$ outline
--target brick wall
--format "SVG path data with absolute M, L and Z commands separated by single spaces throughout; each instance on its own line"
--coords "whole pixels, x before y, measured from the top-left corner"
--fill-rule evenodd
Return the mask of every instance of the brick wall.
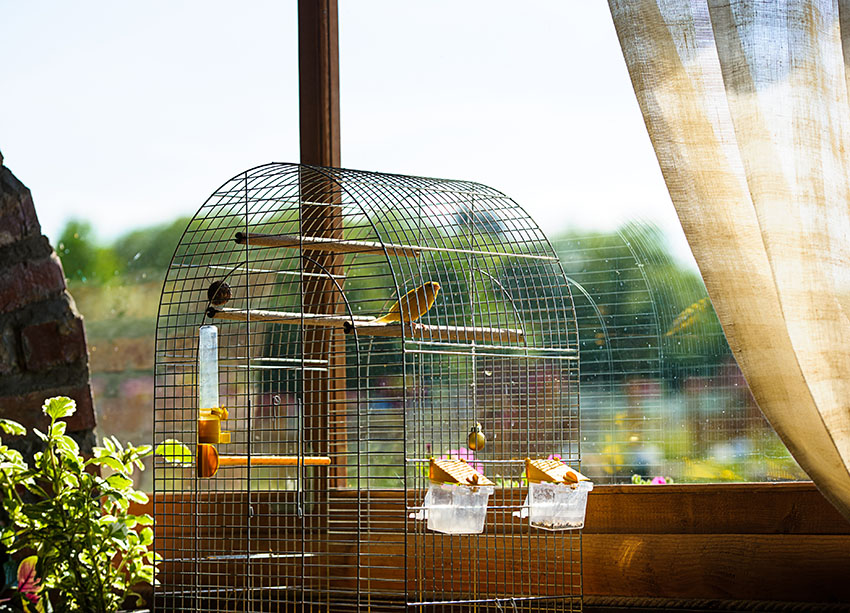
M 61 263 L 40 228 L 30 191 L 4 165 L 0 153 L 0 416 L 18 421 L 30 429 L 34 427 L 44 428 L 46 420 L 40 409 L 46 398 L 59 395 L 69 396 L 77 401 L 77 411 L 68 421 L 68 431 L 80 444 L 84 451 L 93 446 L 95 421 L 89 374 L 89 367 L 84 324 L 67 289 Z M 11 444 L 25 452 L 31 451 L 37 440 L 30 433 L 26 440 L 9 440 Z

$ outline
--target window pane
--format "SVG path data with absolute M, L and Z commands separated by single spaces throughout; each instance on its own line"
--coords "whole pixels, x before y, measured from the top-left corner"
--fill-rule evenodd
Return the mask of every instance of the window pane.
M 631 222 L 614 232 L 569 233 L 554 241 L 573 289 L 579 326 L 581 361 L 581 403 L 583 471 L 599 483 L 623 483 L 660 477 L 678 482 L 763 481 L 807 478 L 761 414 L 733 357 L 696 268 L 673 257 L 664 233 L 651 224 Z

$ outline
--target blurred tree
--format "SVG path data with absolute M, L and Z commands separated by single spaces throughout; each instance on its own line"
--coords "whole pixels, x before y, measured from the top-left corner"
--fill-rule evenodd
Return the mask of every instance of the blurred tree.
M 631 221 L 614 233 L 568 233 L 555 241 L 565 272 L 571 282 L 578 320 L 583 374 L 590 377 L 595 375 L 615 380 L 621 380 L 658 370 L 661 354 L 665 365 L 664 377 L 672 385 L 678 385 L 680 372 L 703 369 L 711 371 L 720 367 L 728 354 L 724 336 L 710 303 L 698 272 L 678 262 L 672 255 L 663 232 L 657 226 Z M 699 316 L 690 320 L 688 326 L 673 326 L 690 309 Z
M 494 240 L 488 236 L 490 235 L 502 236 L 506 229 L 502 220 L 498 219 L 495 213 L 491 210 L 486 209 L 480 210 L 475 210 L 471 204 L 463 203 L 458 207 L 453 216 L 453 228 L 469 233 L 471 228 L 473 233 L 482 234 L 488 242 Z
M 114 247 L 117 256 L 122 263 L 127 274 L 135 276 L 137 280 L 148 276 L 163 277 L 168 268 L 178 243 L 189 223 L 190 219 L 186 217 L 182 217 L 170 222 L 132 231 L 122 236 L 115 242 Z
M 122 272 L 120 261 L 111 247 L 102 247 L 97 244 L 91 224 L 86 221 L 74 219 L 67 223 L 61 234 L 57 247 L 57 253 L 61 259 L 66 277 L 72 281 L 101 284 L 110 281 Z

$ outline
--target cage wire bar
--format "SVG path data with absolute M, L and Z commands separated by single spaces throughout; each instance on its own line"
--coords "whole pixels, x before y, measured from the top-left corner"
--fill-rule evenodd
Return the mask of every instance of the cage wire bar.
M 155 443 L 181 441 L 195 453 L 192 463 L 156 456 L 154 467 L 156 550 L 164 558 L 154 601 L 155 611 L 581 611 L 581 531 L 552 532 L 534 529 L 518 514 L 525 500 L 524 459 L 555 456 L 579 470 L 578 338 L 572 295 L 558 258 L 540 228 L 512 199 L 478 183 L 274 163 L 241 173 L 217 189 L 191 220 L 177 248 L 163 286 L 156 336 Z M 482 534 L 451 535 L 429 531 L 422 515 L 430 458 L 460 457 L 496 483 Z M 214 466 L 199 445 L 198 378 L 198 330 L 204 324 L 218 327 L 220 396 L 226 415 Z M 415 322 L 374 322 L 410 291 L 430 283 L 440 284 L 433 306 L 426 308 L 427 292 L 408 298 L 412 311 L 426 311 Z M 473 451 L 467 441 L 477 423 L 483 429 L 486 445 Z

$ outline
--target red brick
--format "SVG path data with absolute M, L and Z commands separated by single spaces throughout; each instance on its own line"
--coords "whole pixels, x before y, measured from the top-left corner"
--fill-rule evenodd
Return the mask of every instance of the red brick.
M 40 233 L 40 226 L 29 190 L 22 194 L 4 194 L 2 198 L 2 205 L 0 205 L 0 247 L 11 244 L 29 236 Z
M 11 325 L 8 325 L 0 331 L 0 375 L 7 375 L 19 371 L 16 345 L 15 338 L 16 337 L 15 330 Z
M 62 320 L 45 322 L 28 326 L 21 330 L 21 337 L 25 364 L 27 369 L 31 371 L 42 371 L 58 365 L 76 362 L 86 356 L 86 350 L 85 337 L 82 320 L 77 317 L 69 316 Z
M 45 299 L 53 295 L 57 295 L 65 289 L 65 280 L 58 257 L 53 253 L 49 257 L 34 261 L 27 261 L 19 263 L 4 271 L 0 271 L 0 312 L 9 312 L 31 303 Z
M 46 399 L 57 396 L 67 396 L 75 400 L 77 405 L 77 411 L 67 420 L 69 433 L 94 428 L 95 421 L 91 391 L 88 385 L 72 388 L 51 388 L 27 393 L 23 395 L 0 397 L 0 416 L 19 422 L 29 429 L 36 427 L 43 430 L 49 422 L 48 418 L 43 414 L 41 407 Z

